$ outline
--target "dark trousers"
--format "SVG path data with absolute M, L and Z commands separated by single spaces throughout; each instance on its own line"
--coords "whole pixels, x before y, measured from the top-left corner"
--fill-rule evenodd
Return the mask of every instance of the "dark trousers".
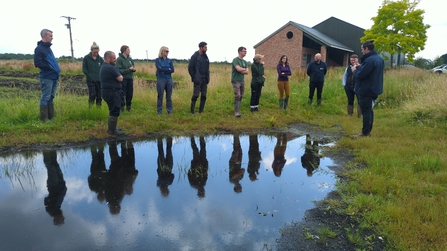
M 98 81 L 87 81 L 87 83 L 89 94 L 89 98 L 88 102 L 92 105 L 95 101 L 96 99 L 96 104 L 101 104 L 102 99 L 101 98 L 101 83 Z
M 122 79 L 124 80 L 120 83 L 122 84 L 122 89 L 124 93 L 122 103 L 122 107 L 126 106 L 129 108 L 131 107 L 133 95 L 133 79 Z
M 113 90 L 109 89 L 105 89 L 107 90 L 102 90 L 102 97 L 107 104 L 109 109 L 109 116 L 117 117 L 120 115 L 120 111 L 123 98 L 122 90 L 118 89 Z
M 317 99 L 321 99 L 322 95 L 323 88 L 324 84 L 324 82 L 310 82 L 309 85 L 309 94 L 308 98 L 312 100 L 315 92 L 315 89 L 317 89 Z
M 258 106 L 261 94 L 262 88 L 263 87 L 262 84 L 252 84 L 251 87 L 251 95 L 250 106 Z
M 366 135 L 370 133 L 373 127 L 374 117 L 373 107 L 373 103 L 375 103 L 375 98 L 367 96 L 363 96 L 359 95 L 359 103 L 362 113 L 363 121 L 362 134 Z
M 193 94 L 191 100 L 192 102 L 196 102 L 200 94 L 201 96 L 200 100 L 206 100 L 207 90 L 207 86 L 208 84 L 206 80 L 202 80 L 201 82 L 194 82 L 194 87 Z
M 344 87 L 345 91 L 348 101 L 348 105 L 354 105 L 354 100 L 357 95 L 355 94 L 354 90 L 354 86 L 350 86 L 346 85 Z M 358 98 L 357 96 L 357 100 L 359 100 Z

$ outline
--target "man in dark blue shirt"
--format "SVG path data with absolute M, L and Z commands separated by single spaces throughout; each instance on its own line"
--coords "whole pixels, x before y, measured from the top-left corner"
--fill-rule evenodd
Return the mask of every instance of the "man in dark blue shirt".
M 321 55 L 322 54 L 318 53 L 314 56 L 315 61 L 314 61 L 310 63 L 309 64 L 307 68 L 307 74 L 310 78 L 309 89 L 308 104 L 311 104 L 314 96 L 315 89 L 317 89 L 317 105 L 321 105 L 321 101 L 323 88 L 324 84 L 324 76 L 326 75 L 327 71 L 327 66 L 325 62 L 321 61 Z
M 362 112 L 363 122 L 362 132 L 358 136 L 369 136 L 373 126 L 374 116 L 373 108 L 379 95 L 383 93 L 383 83 L 384 61 L 374 49 L 374 45 L 373 41 L 368 41 L 363 43 L 361 48 L 363 55 L 361 59 L 361 64 L 352 66 L 351 69 L 354 75 L 357 79 L 354 89 L 355 93 L 358 95 L 359 103 Z
M 116 56 L 114 52 L 110 51 L 106 51 L 104 55 L 104 62 L 100 69 L 100 73 L 101 91 L 102 97 L 107 104 L 109 109 L 108 126 L 108 134 L 122 135 L 125 133 L 118 129 L 117 128 L 118 117 L 120 114 L 120 110 L 122 102 L 123 94 L 121 83 L 123 81 L 123 77 L 119 71 L 115 66 L 116 60 Z

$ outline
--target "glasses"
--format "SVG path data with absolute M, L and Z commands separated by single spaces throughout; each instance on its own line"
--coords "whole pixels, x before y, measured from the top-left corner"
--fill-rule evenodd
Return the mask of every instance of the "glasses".
M 169 53 L 169 50 L 165 50 L 165 52 Z

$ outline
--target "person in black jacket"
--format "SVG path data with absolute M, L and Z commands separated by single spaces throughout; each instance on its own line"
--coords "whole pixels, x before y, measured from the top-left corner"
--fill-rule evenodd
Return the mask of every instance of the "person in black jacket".
M 354 102 L 356 95 L 354 91 L 354 87 L 355 85 L 356 79 L 351 69 L 351 66 L 359 64 L 358 55 L 354 54 L 353 53 L 350 57 L 350 64 L 345 70 L 342 81 L 347 98 L 348 101 L 347 110 L 348 115 L 351 116 L 353 115 L 354 107 Z M 357 105 L 357 115 L 360 119 L 361 115 L 361 112 L 360 105 Z M 357 100 L 358 102 L 358 98 L 357 96 Z
M 206 100 L 207 86 L 210 80 L 209 64 L 209 60 L 207 54 L 206 55 L 207 49 L 207 42 L 200 42 L 198 46 L 199 46 L 199 50 L 192 55 L 188 65 L 188 71 L 191 77 L 191 79 L 194 85 L 193 96 L 192 94 L 190 109 L 191 114 L 195 114 L 195 105 L 200 93 L 201 97 L 200 100 L 199 113 L 203 113 Z
M 357 65 L 350 67 L 354 75 L 357 79 L 354 89 L 355 93 L 358 95 L 360 107 L 362 112 L 363 122 L 362 132 L 355 136 L 369 136 L 373 126 L 374 116 L 373 108 L 379 95 L 383 93 L 383 83 L 384 61 L 374 49 L 374 44 L 372 40 L 362 44 L 362 53 L 364 54 L 361 59 L 361 65 Z
M 264 63 L 261 59 L 265 56 L 257 53 L 253 59 L 253 63 L 251 67 L 252 73 L 251 89 L 251 93 L 250 108 L 251 112 L 259 112 L 259 111 L 258 107 L 262 89 L 263 85 L 264 87 L 265 78 L 266 78 L 264 74 Z
M 327 67 L 326 63 L 321 60 L 321 55 L 322 54 L 318 53 L 314 56 L 315 61 L 314 61 L 310 63 L 309 64 L 307 68 L 307 74 L 310 78 L 309 89 L 308 104 L 311 104 L 314 96 L 315 89 L 317 89 L 317 105 L 321 105 L 321 101 L 323 88 L 324 84 L 324 78 L 327 72 Z

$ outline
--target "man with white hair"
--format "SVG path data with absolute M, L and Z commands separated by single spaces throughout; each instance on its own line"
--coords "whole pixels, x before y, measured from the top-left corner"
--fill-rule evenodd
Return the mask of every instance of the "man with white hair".
M 309 88 L 308 105 L 312 104 L 313 97 L 314 95 L 315 89 L 317 89 L 317 105 L 321 105 L 322 94 L 324 83 L 324 78 L 327 72 L 327 67 L 326 63 L 321 60 L 321 55 L 322 54 L 318 53 L 314 56 L 315 61 L 314 61 L 310 63 L 309 64 L 307 68 L 307 74 L 310 78 Z

